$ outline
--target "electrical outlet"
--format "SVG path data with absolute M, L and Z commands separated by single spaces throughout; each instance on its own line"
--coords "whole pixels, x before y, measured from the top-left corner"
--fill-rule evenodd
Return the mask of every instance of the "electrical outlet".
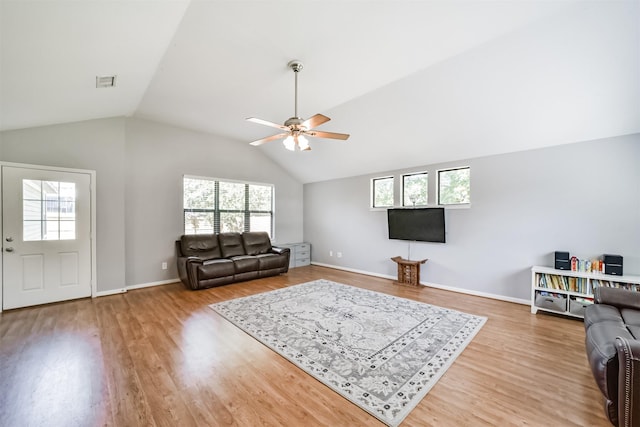
M 329 252 L 329 256 L 332 257 L 333 257 L 333 252 L 331 249 Z
M 164 270 L 168 269 L 167 268 L 167 262 L 162 262 L 161 268 Z
M 337 258 L 341 258 L 342 256 L 342 252 L 337 252 L 336 254 Z

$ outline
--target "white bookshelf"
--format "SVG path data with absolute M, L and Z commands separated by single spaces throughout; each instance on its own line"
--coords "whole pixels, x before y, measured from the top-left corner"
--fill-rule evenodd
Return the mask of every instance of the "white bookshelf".
M 583 318 L 584 308 L 593 301 L 593 291 L 597 286 L 618 287 L 640 291 L 640 276 L 634 276 L 628 275 L 620 276 L 598 273 L 563 270 L 540 266 L 534 266 L 531 270 L 531 313 L 536 314 L 538 310 L 555 313 L 578 318 Z

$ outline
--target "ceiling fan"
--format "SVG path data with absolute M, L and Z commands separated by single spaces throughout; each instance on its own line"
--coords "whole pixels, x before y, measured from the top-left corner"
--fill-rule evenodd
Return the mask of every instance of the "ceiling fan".
M 250 143 L 251 145 L 258 146 L 273 140 L 284 138 L 283 143 L 288 150 L 295 151 L 296 148 L 302 151 L 311 150 L 309 143 L 305 136 L 321 138 L 344 140 L 348 139 L 350 135 L 339 133 L 320 131 L 312 129 L 318 126 L 329 121 L 330 118 L 321 114 L 317 114 L 305 120 L 298 116 L 297 89 L 298 85 L 297 81 L 298 73 L 303 67 L 303 63 L 297 60 L 292 60 L 286 65 L 294 71 L 295 79 L 295 93 L 294 116 L 286 120 L 283 125 L 252 117 L 245 119 L 251 122 L 277 128 L 286 132 L 284 132 L 257 140 Z

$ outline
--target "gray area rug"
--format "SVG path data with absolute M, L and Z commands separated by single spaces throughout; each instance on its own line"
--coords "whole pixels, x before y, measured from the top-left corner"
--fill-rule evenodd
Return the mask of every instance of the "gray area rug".
M 303 284 L 214 304 L 210 307 L 240 328 L 314 377 L 389 426 L 397 426 L 428 392 L 485 323 L 486 318 L 333 282 L 322 279 Z

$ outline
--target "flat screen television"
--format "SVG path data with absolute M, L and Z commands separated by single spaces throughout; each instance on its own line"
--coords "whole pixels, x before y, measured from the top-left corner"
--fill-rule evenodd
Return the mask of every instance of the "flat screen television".
M 445 223 L 444 208 L 437 207 L 435 208 L 410 208 L 406 209 L 394 208 L 387 210 L 388 216 L 388 225 L 389 239 L 445 243 Z

